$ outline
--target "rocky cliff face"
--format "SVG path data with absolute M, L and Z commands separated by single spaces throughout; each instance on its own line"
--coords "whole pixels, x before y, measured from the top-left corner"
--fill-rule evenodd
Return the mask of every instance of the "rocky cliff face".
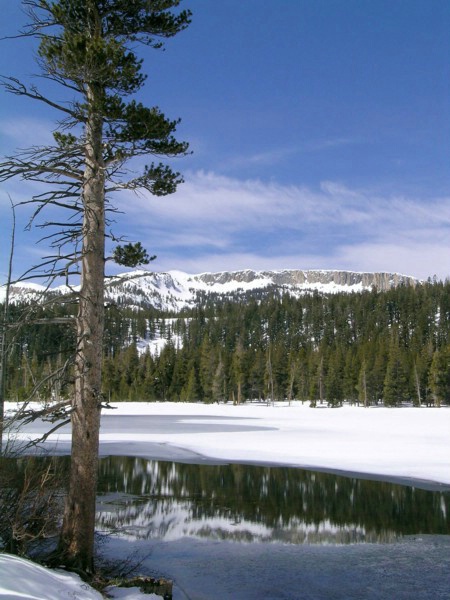
M 231 293 L 236 300 L 244 294 L 279 289 L 296 296 L 316 291 L 325 294 L 344 292 L 356 292 L 375 289 L 382 291 L 401 285 L 415 285 L 419 283 L 415 278 L 393 273 L 361 273 L 344 271 L 306 270 L 253 271 L 253 269 L 233 272 L 206 273 L 191 275 L 176 271 L 165 273 L 152 273 L 145 271 L 135 271 L 116 276 L 106 281 L 106 297 L 108 302 L 123 305 L 139 307 L 153 307 L 163 310 L 180 310 L 185 307 L 194 306 L 200 299 L 212 294 L 217 298 L 229 298 Z M 34 284 L 14 286 L 11 291 L 12 300 L 36 300 L 45 295 L 43 287 Z M 51 293 L 64 295 L 68 290 L 64 288 L 57 288 Z
M 411 277 L 392 273 L 364 273 L 345 271 L 321 270 L 298 270 L 262 271 L 244 270 L 246 271 L 210 273 L 206 273 L 192 276 L 192 279 L 204 283 L 209 286 L 229 284 L 233 282 L 238 283 L 250 283 L 269 279 L 275 286 L 301 286 L 307 289 L 312 286 L 333 284 L 340 287 L 352 287 L 359 286 L 365 289 L 375 288 L 382 292 L 399 285 L 416 285 L 419 281 Z

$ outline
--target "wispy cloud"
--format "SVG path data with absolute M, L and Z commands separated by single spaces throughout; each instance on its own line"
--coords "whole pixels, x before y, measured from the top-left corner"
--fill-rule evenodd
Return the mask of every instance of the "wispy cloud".
M 190 272 L 218 271 L 248 268 L 261 269 L 303 268 L 344 269 L 359 271 L 395 271 L 424 278 L 435 274 L 444 279 L 450 274 L 448 255 L 450 244 L 450 197 L 427 199 L 396 194 L 381 194 L 368 189 L 348 187 L 340 182 L 324 181 L 317 187 L 289 186 L 258 180 L 242 180 L 210 172 L 198 171 L 187 174 L 185 183 L 176 194 L 163 198 L 142 194 L 123 193 L 112 201 L 124 213 L 115 215 L 117 222 L 112 225 L 115 235 L 125 234 L 130 240 L 142 242 L 159 259 L 151 265 L 158 270 L 180 269 Z M 29 263 L 45 252 L 43 245 L 33 246 L 34 241 L 43 236 L 41 230 L 22 234 L 29 210 L 25 207 L 19 211 L 17 263 Z M 9 235 L 10 208 L 7 196 L 0 195 L 3 234 Z M 26 199 L 30 184 L 16 182 L 11 189 L 14 201 Z M 51 213 L 46 212 L 46 218 L 51 220 Z
M 444 278 L 450 271 L 447 258 L 447 248 L 450 244 L 450 198 L 437 198 L 433 200 L 400 196 L 382 196 L 365 189 L 352 189 L 338 182 L 325 181 L 316 189 L 250 180 L 245 181 L 201 171 L 189 174 L 186 182 L 174 196 L 161 199 L 148 197 L 122 197 L 121 202 L 127 213 L 128 226 L 159 255 L 158 269 L 176 268 L 199 271 L 246 268 L 337 268 L 364 271 L 376 270 L 397 271 L 422 277 L 435 273 Z
M 339 137 L 335 138 L 322 139 L 305 144 L 303 148 L 304 151 L 314 151 L 316 152 L 329 149 L 358 144 L 361 143 L 361 140 L 357 138 L 345 137 Z
M 299 153 L 299 147 L 282 147 L 280 148 L 273 148 L 260 152 L 252 154 L 234 156 L 234 157 L 225 161 L 224 166 L 225 170 L 231 170 L 237 167 L 241 169 L 244 167 L 259 166 L 257 167 L 271 166 L 278 164 Z
M 6 152 L 10 152 L 7 148 L 26 148 L 31 146 L 52 143 L 53 139 L 52 133 L 55 129 L 55 124 L 45 120 L 31 117 L 21 117 L 23 118 L 5 119 L 0 119 L 0 139 L 2 139 L 1 146 L 5 148 Z
M 359 144 L 360 140 L 348 137 L 340 137 L 309 141 L 294 145 L 271 148 L 252 154 L 241 154 L 225 161 L 221 167 L 228 171 L 238 168 L 241 169 L 244 167 L 259 167 L 272 166 L 285 162 L 298 155 L 310 153 L 316 153 L 345 146 Z

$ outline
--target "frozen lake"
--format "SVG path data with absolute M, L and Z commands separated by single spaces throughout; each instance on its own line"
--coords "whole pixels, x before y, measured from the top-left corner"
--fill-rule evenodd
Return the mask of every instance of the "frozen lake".
M 101 459 L 98 504 L 98 530 L 108 539 L 101 552 L 111 557 L 135 555 L 147 572 L 161 573 L 175 580 L 174 600 L 191 599 L 257 600 L 266 598 L 303 599 L 425 599 L 449 597 L 448 572 L 450 565 L 450 492 L 426 490 L 409 486 L 286 467 L 268 467 L 238 464 L 224 465 L 192 464 L 156 461 L 129 457 L 110 457 Z
M 436 408 L 397 408 L 344 406 L 336 409 L 321 407 L 312 410 L 307 404 L 267 406 L 259 404 L 247 404 L 240 406 L 179 403 L 124 403 L 115 403 L 113 410 L 103 411 L 100 435 L 100 452 L 104 455 L 125 455 L 178 460 L 205 460 L 282 465 L 358 473 L 377 477 L 419 481 L 431 486 L 450 485 L 450 407 Z M 70 430 L 67 426 L 48 438 L 46 447 L 57 453 L 68 453 L 70 449 Z M 51 428 L 52 424 L 36 422 L 24 428 L 18 437 L 22 439 L 34 438 Z
M 252 600 L 283 598 L 292 600 L 365 599 L 449 599 L 448 575 L 450 566 L 450 538 L 448 534 L 450 467 L 450 409 L 316 408 L 298 405 L 286 407 L 124 403 L 102 417 L 100 482 L 98 503 L 99 533 L 114 530 L 114 535 L 101 536 L 100 552 L 103 556 L 123 559 L 129 556 L 142 561 L 140 572 L 163 574 L 175 580 L 174 600 Z M 52 436 L 46 448 L 57 454 L 69 453 L 70 433 L 68 429 Z M 36 423 L 19 437 L 33 437 L 49 425 Z M 231 480 L 227 499 L 212 482 Z M 325 472 L 340 473 L 349 477 L 328 480 Z M 182 495 L 176 500 L 173 494 L 175 487 Z M 291 465 L 310 469 L 286 469 Z M 161 459 L 160 464 L 146 459 Z

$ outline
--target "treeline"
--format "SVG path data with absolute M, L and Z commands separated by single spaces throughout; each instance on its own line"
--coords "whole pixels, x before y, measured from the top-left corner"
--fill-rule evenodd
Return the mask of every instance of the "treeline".
M 323 296 L 318 293 L 297 298 L 274 292 L 265 297 L 240 297 L 239 301 L 213 302 L 177 315 L 159 312 L 112 307 L 108 308 L 104 354 L 104 395 L 107 400 L 242 402 L 248 399 L 270 402 L 277 400 L 298 400 L 337 406 L 346 401 L 368 405 L 398 406 L 408 401 L 418 406 L 450 404 L 450 283 L 438 282 L 411 287 L 402 286 L 387 292 L 369 292 Z M 40 394 L 71 394 L 70 369 L 65 369 L 65 379 L 59 382 L 57 391 L 50 384 L 52 370 L 61 369 L 73 353 L 74 335 L 72 325 L 44 323 L 51 309 L 36 309 L 40 323 L 21 328 L 9 357 L 8 390 L 11 397 L 25 397 L 39 378 L 48 377 L 48 385 L 42 387 Z M 59 318 L 71 311 L 59 306 Z

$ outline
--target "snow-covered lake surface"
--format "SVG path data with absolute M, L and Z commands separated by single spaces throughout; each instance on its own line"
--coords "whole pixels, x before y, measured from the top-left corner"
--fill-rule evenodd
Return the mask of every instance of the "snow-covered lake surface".
M 123 403 L 104 413 L 101 435 L 101 451 L 102 455 L 133 456 L 194 463 L 233 462 L 294 466 L 364 475 L 447 492 L 450 485 L 450 408 L 403 408 L 399 409 L 344 407 L 339 409 L 311 408 L 297 404 L 292 406 L 171 404 L 167 403 Z M 141 572 L 161 575 L 174 579 L 174 600 L 255 600 L 259 599 L 320 600 L 336 599 L 355 600 L 441 600 L 450 598 L 450 535 L 407 536 L 393 543 L 302 545 L 279 543 L 244 543 L 186 538 L 167 540 L 138 538 L 119 534 L 100 546 L 102 555 L 113 558 L 135 555 L 142 559 Z M 70 431 L 63 431 L 51 437 L 49 444 L 53 452 L 65 453 L 69 450 Z M 35 424 L 20 436 L 33 437 L 43 430 L 44 424 Z M 2 596 L 0 591 L 0 598 L 15 598 L 20 596 Z

